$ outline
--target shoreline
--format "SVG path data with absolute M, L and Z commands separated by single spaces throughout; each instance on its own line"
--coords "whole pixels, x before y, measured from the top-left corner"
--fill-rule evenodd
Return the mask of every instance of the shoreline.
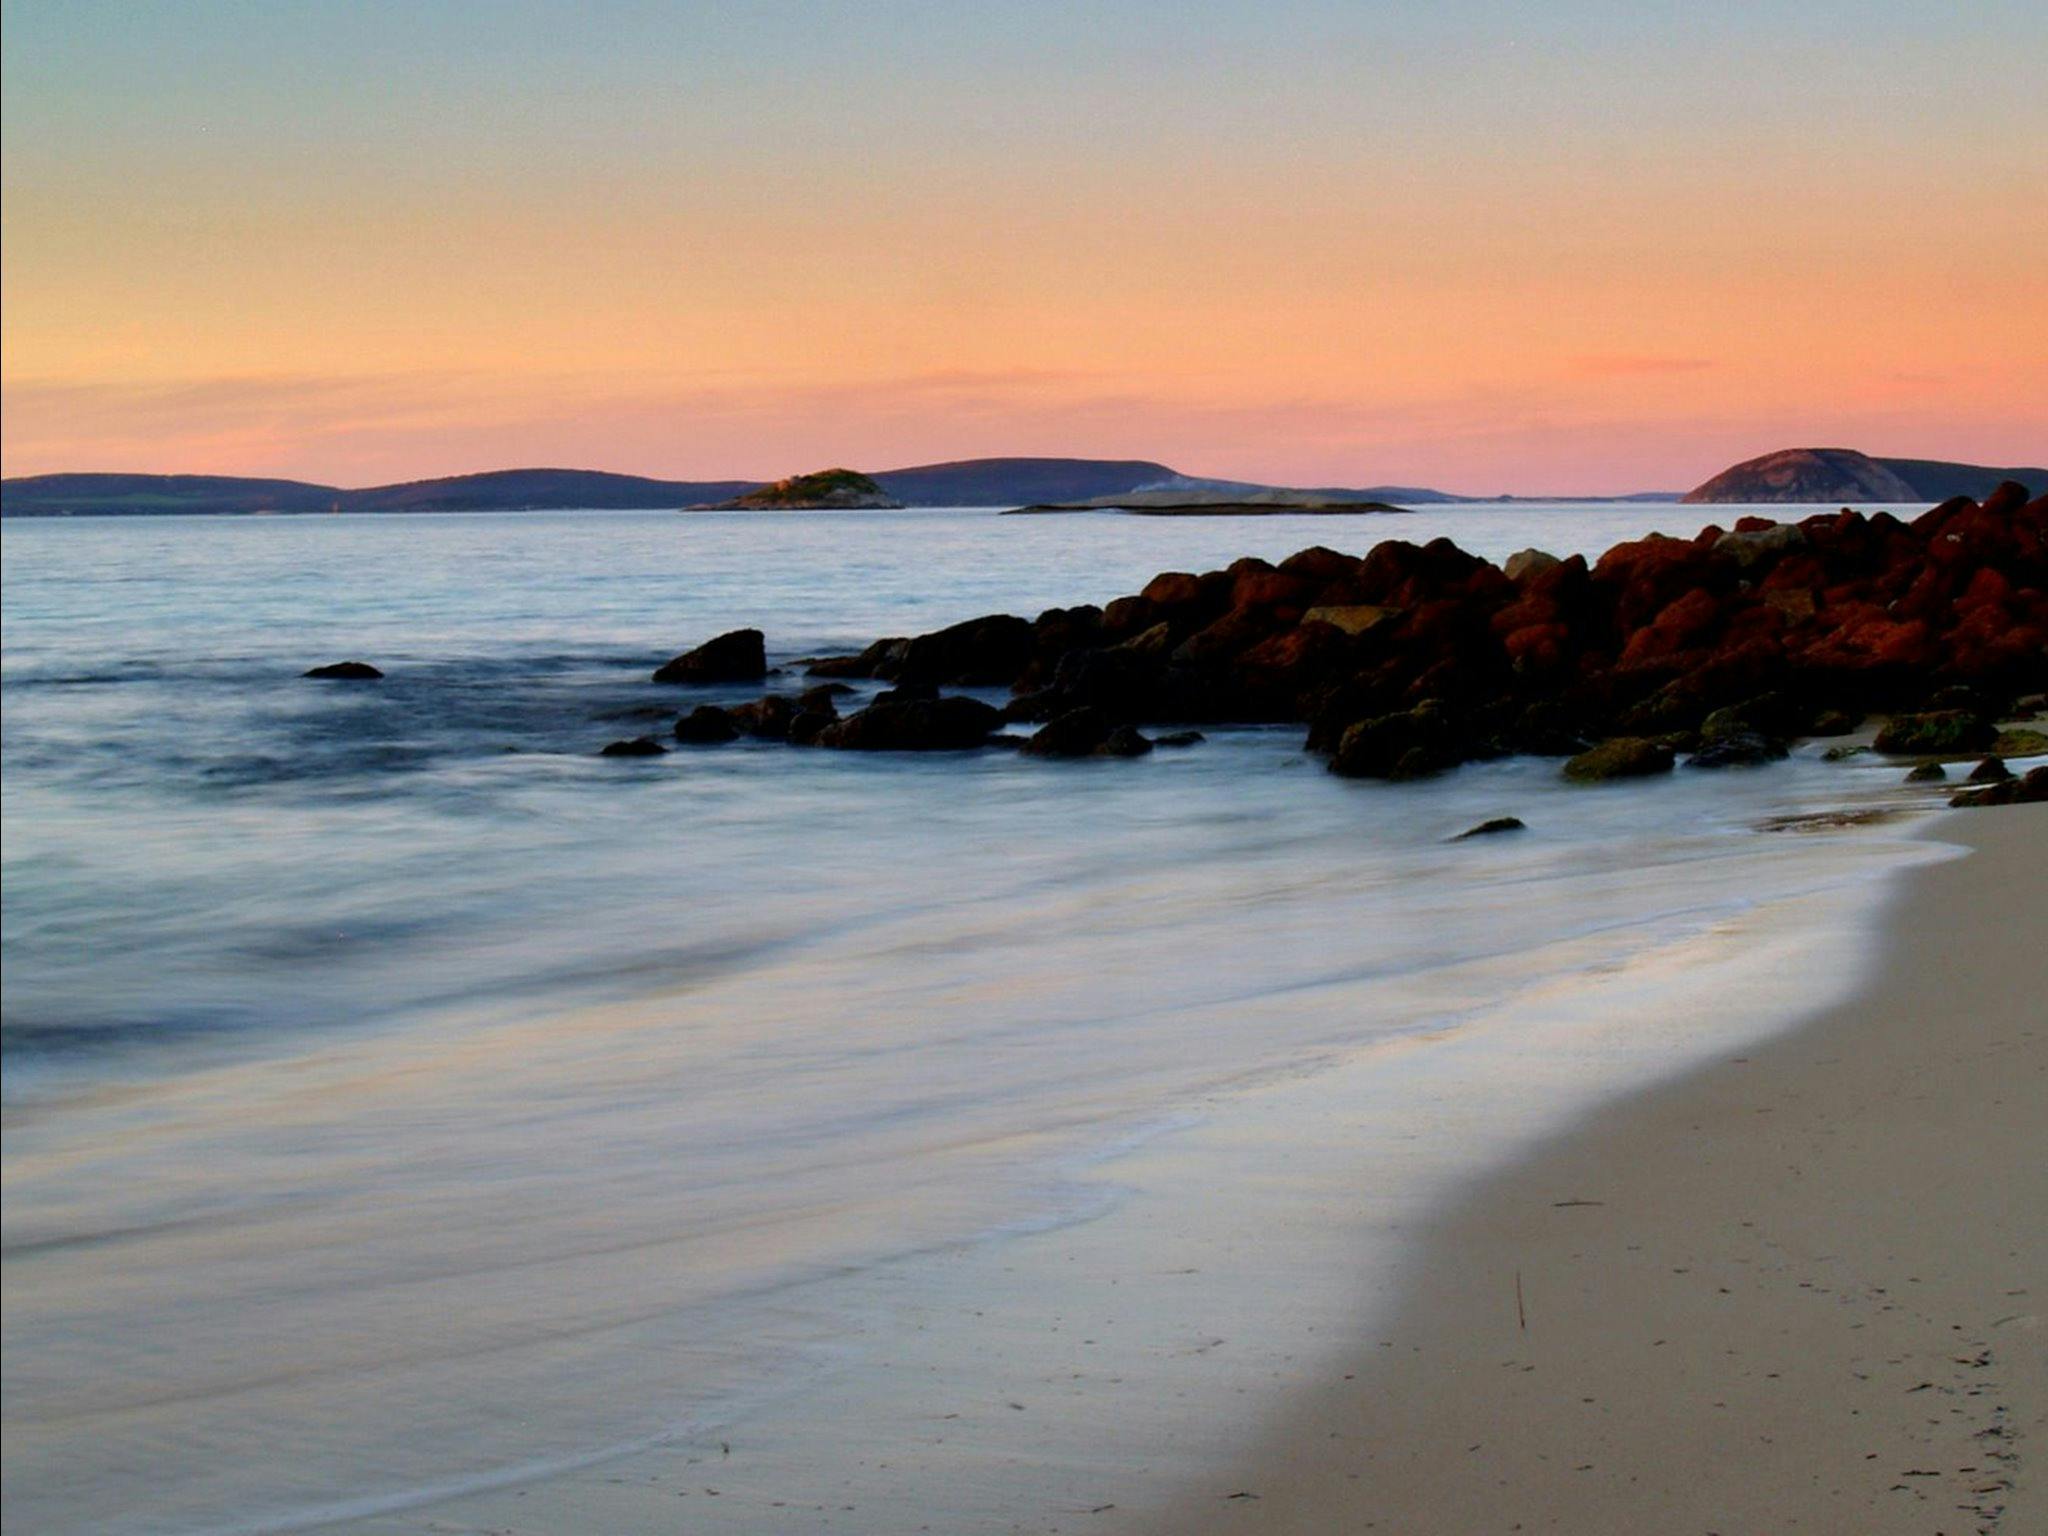
M 2032 1528 L 2028 1443 L 2048 1422 L 2042 1299 L 2048 1295 L 2048 1199 L 2040 1108 L 2048 1064 L 2048 959 L 2026 919 L 2048 865 L 2048 816 L 2016 809 L 1940 820 L 1925 836 L 1967 847 L 1969 856 L 1905 870 L 1881 917 L 1882 946 L 1855 996 L 1741 1053 L 1599 1109 L 1423 1222 L 1382 1315 L 1322 1380 L 1297 1383 L 1291 1408 L 1150 1529 L 1186 1533 L 1644 1531 L 2004 1532 Z

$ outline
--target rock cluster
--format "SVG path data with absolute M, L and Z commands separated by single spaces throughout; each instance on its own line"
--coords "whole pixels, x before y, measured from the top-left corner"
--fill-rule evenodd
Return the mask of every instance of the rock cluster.
M 1956 497 L 1911 520 L 1843 511 L 1785 524 L 1753 517 L 1685 539 L 1655 535 L 1615 546 L 1593 562 L 1524 551 L 1499 568 L 1447 541 L 1382 543 L 1361 558 L 1316 546 L 1275 564 L 1251 558 L 1205 574 L 1169 572 L 1109 604 L 1049 610 L 1033 620 L 998 614 L 808 664 L 813 678 L 875 680 L 892 685 L 863 710 L 841 718 L 831 696 L 760 702 L 775 718 L 733 732 L 853 749 L 956 749 L 984 744 L 1008 722 L 1038 727 L 1024 750 L 1042 756 L 1136 755 L 1152 746 L 1135 728 L 1152 722 L 1297 722 L 1336 773 L 1400 780 L 1511 752 L 1563 757 L 1568 778 L 1587 781 L 1667 773 L 1682 756 L 1690 767 L 1723 768 L 1772 761 L 1794 737 L 1847 734 L 1868 714 L 1891 715 L 1876 750 L 1916 756 L 1978 756 L 2001 747 L 1994 721 L 2048 684 L 2048 502 L 2009 482 L 1982 503 Z M 735 660 L 729 677 L 763 671 L 758 632 L 744 631 L 677 658 L 658 677 L 706 681 L 705 653 Z M 679 740 L 726 740 L 698 711 L 677 726 Z M 955 687 L 1009 690 L 1004 708 L 940 692 Z

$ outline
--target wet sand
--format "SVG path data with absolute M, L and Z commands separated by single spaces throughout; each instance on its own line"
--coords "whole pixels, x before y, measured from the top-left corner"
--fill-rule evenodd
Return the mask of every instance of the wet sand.
M 1321 1380 L 1300 1383 L 1294 1406 L 1154 1528 L 1181 1534 L 1381 1531 L 1431 1536 L 1500 1532 L 1630 1533 L 2012 1533 L 2048 1530 L 2040 1467 L 2048 1421 L 2048 861 L 2048 812 L 2017 807 L 1950 815 L 1933 832 L 1973 853 L 1906 873 L 1893 903 L 1881 965 L 1859 997 L 1795 1031 L 1597 1114 L 1431 1220 L 1401 1272 L 1396 1309 Z

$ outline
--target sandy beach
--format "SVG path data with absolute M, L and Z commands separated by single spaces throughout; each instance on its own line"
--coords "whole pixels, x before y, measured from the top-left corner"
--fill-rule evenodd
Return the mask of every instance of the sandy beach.
M 1970 847 L 1970 856 L 1909 871 L 1893 901 L 1883 962 L 1859 997 L 1787 1035 L 1599 1114 L 1452 1207 L 1420 1238 L 1391 1323 L 1158 1529 L 1176 1532 L 1623 1533 L 1962 1533 L 2048 1530 L 2031 1451 L 2048 1417 L 2048 1182 L 2041 1179 L 2048 1081 L 2048 954 L 2042 922 L 2048 815 L 2027 807 L 1947 816 L 1929 835 Z

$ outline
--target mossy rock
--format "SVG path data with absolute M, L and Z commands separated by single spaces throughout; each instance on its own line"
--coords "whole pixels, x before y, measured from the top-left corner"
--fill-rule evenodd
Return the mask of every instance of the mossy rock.
M 1992 753 L 2002 758 L 2024 758 L 2048 754 L 2048 734 L 2028 727 L 2013 727 L 1998 733 L 1990 745 Z
M 1877 735 L 1873 745 L 1880 752 L 1896 755 L 1973 755 L 1990 747 L 1998 734 L 1988 721 L 1968 710 L 1941 710 L 1923 713 L 1894 715 Z
M 1562 770 L 1564 777 L 1575 782 L 1602 782 L 1615 779 L 1652 776 L 1670 772 L 1674 763 L 1674 754 L 1670 746 L 1660 741 L 1637 737 L 1618 737 L 1605 741 L 1567 761 Z

